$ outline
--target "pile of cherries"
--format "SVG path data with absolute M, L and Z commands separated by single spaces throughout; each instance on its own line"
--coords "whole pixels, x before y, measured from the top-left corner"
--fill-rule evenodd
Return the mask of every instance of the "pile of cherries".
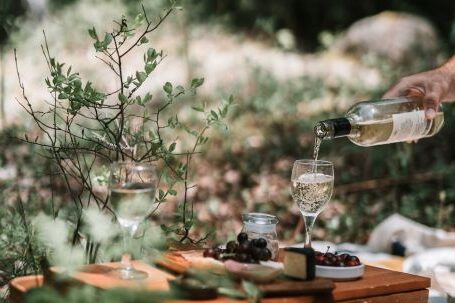
M 237 235 L 237 241 L 229 241 L 226 245 L 225 249 L 220 248 L 216 246 L 214 247 L 205 249 L 203 253 L 203 257 L 209 257 L 213 258 L 217 260 L 223 261 L 231 259 L 243 263 L 259 263 L 259 261 L 269 261 L 272 257 L 271 251 L 267 247 L 267 242 L 264 238 L 260 238 L 254 239 L 249 240 L 247 233 L 242 232 Z
M 357 256 L 352 255 L 345 253 L 341 254 L 333 253 L 328 252 L 324 253 L 317 251 L 315 253 L 315 261 L 317 265 L 327 266 L 342 267 L 351 267 L 361 265 L 360 261 Z

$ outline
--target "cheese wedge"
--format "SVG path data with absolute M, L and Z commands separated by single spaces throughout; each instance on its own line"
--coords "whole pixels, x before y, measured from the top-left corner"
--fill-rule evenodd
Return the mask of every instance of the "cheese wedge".
M 303 248 L 289 247 L 284 249 L 284 274 L 292 278 L 304 280 L 310 280 L 314 279 L 315 275 L 315 254 L 313 248 Z

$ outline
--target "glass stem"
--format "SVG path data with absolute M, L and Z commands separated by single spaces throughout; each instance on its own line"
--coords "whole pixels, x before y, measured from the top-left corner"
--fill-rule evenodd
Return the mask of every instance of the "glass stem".
M 132 248 L 132 239 L 138 228 L 138 224 L 130 224 L 132 225 L 124 226 L 122 227 L 123 233 L 123 252 L 121 262 L 121 266 L 122 270 L 129 271 L 133 269 L 132 262 L 131 263 L 132 257 L 130 251 Z
M 304 215 L 305 231 L 305 242 L 304 246 L 307 247 L 311 247 L 311 238 L 313 226 L 317 215 Z

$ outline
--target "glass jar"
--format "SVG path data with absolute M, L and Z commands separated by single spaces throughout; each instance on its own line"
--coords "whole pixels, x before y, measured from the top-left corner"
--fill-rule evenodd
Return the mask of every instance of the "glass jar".
M 250 239 L 264 238 L 267 242 L 267 248 L 271 251 L 272 255 L 272 259 L 274 260 L 278 257 L 279 245 L 276 229 L 276 225 L 279 221 L 277 217 L 273 215 L 262 213 L 246 213 L 242 214 L 243 226 L 242 232 L 245 232 L 248 236 L 249 240 Z

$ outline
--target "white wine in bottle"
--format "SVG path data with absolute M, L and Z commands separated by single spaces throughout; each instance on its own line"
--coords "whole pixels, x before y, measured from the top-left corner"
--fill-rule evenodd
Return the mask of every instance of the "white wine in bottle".
M 409 98 L 398 98 L 396 99 L 387 99 L 375 101 L 366 101 L 355 104 L 347 113 L 345 117 L 321 121 L 316 124 L 314 130 L 316 137 L 322 139 L 329 139 L 346 136 L 354 143 L 361 146 L 372 146 L 376 145 L 415 140 L 435 135 L 442 128 L 444 121 L 444 116 L 440 105 L 438 108 L 434 119 L 426 119 L 424 109 L 424 103 L 422 100 Z

